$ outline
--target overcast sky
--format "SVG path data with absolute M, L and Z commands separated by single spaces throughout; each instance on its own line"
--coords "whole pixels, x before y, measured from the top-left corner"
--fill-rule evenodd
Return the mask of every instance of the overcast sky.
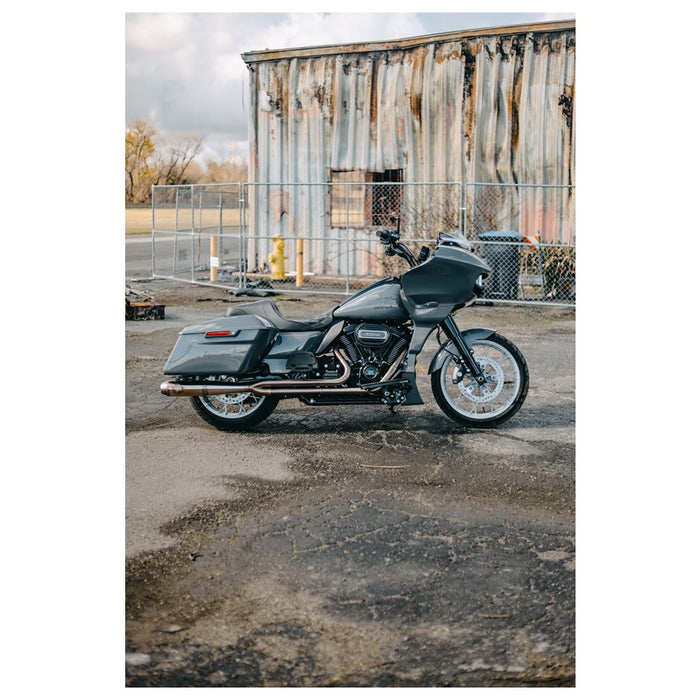
M 248 75 L 241 52 L 377 40 L 381 41 L 467 29 L 571 18 L 573 13 L 306 13 L 172 13 L 127 13 L 125 24 L 125 103 L 127 123 L 135 119 L 145 119 L 168 137 L 179 133 L 190 133 L 205 137 L 203 156 L 219 159 L 234 155 L 247 157 Z

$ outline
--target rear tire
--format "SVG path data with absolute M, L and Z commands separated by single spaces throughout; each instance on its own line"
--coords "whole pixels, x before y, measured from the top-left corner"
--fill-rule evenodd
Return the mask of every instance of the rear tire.
M 451 419 L 467 427 L 485 428 L 497 425 L 511 418 L 521 407 L 527 395 L 529 384 L 529 373 L 525 360 L 515 344 L 495 332 L 487 338 L 471 342 L 474 357 L 487 378 L 487 383 L 480 387 L 474 378 L 464 373 L 462 361 L 449 353 L 441 366 L 431 376 L 432 392 L 439 407 Z
M 260 423 L 272 413 L 279 402 L 279 398 L 275 396 L 262 396 L 250 392 L 213 395 L 204 397 L 196 396 L 190 398 L 194 409 L 203 420 L 217 429 L 228 432 L 234 432 L 249 429 Z

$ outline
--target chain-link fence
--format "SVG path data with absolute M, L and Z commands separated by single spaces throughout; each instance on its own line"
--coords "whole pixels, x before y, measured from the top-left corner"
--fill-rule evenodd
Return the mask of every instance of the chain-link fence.
M 416 251 L 423 245 L 434 246 L 439 231 L 460 231 L 472 242 L 475 252 L 487 260 L 494 272 L 486 282 L 486 300 L 571 305 L 575 303 L 575 228 L 573 187 L 474 184 L 470 183 L 403 183 L 391 172 L 366 174 L 359 180 L 356 173 L 332 173 L 331 181 L 314 185 L 242 183 L 223 185 L 154 186 L 153 192 L 152 275 L 220 286 L 236 291 L 257 290 L 350 294 L 377 279 L 402 272 L 406 264 L 396 258 L 386 258 L 375 231 L 400 227 L 402 241 Z

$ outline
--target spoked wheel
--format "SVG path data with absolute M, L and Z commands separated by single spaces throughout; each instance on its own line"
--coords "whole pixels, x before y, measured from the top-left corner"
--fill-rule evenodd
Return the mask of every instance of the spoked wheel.
M 204 397 L 196 396 L 191 398 L 193 406 L 202 419 L 219 430 L 231 432 L 251 428 L 267 418 L 275 409 L 279 401 L 278 397 L 272 396 L 262 396 L 250 392 L 246 393 L 217 394 Z M 208 380 L 222 381 L 223 377 L 207 377 Z
M 525 360 L 516 346 L 505 338 L 495 333 L 485 339 L 472 342 L 473 357 L 481 368 L 487 381 L 481 387 L 474 378 L 465 373 L 462 360 L 450 354 L 439 369 L 431 375 L 432 389 L 436 401 L 445 414 L 457 422 L 470 427 L 488 427 L 498 425 L 513 416 L 520 408 L 526 397 L 529 385 L 529 374 Z

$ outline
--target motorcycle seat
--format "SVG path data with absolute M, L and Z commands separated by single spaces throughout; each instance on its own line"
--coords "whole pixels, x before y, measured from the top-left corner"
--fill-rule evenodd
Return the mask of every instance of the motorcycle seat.
M 320 316 L 310 319 L 299 320 L 286 318 L 280 312 L 277 306 L 273 301 L 267 299 L 258 301 L 249 302 L 234 306 L 228 310 L 227 316 L 248 315 L 256 315 L 269 321 L 281 331 L 319 331 L 327 329 L 333 322 L 333 308 Z

